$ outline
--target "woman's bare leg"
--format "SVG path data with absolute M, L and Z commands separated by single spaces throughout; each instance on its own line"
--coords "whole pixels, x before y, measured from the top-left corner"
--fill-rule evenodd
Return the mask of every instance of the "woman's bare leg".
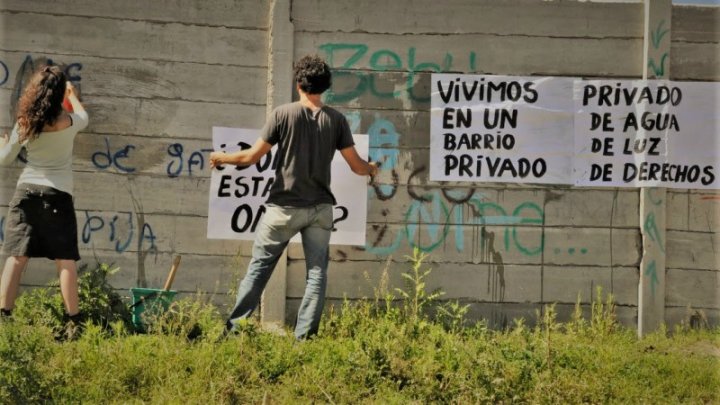
M 11 310 L 14 308 L 15 303 L 18 293 L 22 274 L 28 261 L 29 257 L 19 256 L 11 256 L 7 258 L 0 281 L 0 309 Z
M 65 306 L 68 315 L 72 316 L 79 313 L 79 309 L 78 304 L 79 300 L 78 295 L 78 283 L 76 262 L 72 260 L 59 259 L 55 261 L 59 276 L 61 292 Z

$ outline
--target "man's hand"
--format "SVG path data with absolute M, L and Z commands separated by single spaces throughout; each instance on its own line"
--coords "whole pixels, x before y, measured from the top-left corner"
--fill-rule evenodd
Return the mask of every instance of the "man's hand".
M 0 147 L 2 147 L 9 143 L 9 135 L 6 133 L 5 133 L 0 141 Z
M 374 177 L 378 172 L 380 164 L 379 162 L 369 162 L 368 164 L 370 167 L 369 172 L 368 174 L 372 177 Z
M 211 169 L 219 166 L 223 164 L 223 157 L 226 155 L 225 152 L 211 152 L 209 157 L 210 165 Z

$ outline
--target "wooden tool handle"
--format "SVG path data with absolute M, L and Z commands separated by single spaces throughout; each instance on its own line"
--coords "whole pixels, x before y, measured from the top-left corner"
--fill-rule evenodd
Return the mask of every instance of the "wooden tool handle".
M 169 291 L 171 287 L 174 280 L 175 276 L 176 273 L 180 263 L 181 257 L 180 255 L 176 255 L 174 259 L 171 269 L 163 289 L 166 291 Z

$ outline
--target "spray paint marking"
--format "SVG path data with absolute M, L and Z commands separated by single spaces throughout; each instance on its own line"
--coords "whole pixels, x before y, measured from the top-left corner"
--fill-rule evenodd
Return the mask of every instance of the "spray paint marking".
M 106 149 L 93 153 L 91 160 L 94 166 L 98 169 L 104 170 L 114 166 L 118 171 L 126 173 L 131 173 L 137 170 L 133 167 L 127 166 L 123 161 L 129 158 L 129 155 L 132 150 L 136 149 L 135 145 L 128 144 L 116 151 L 111 151 L 110 141 L 106 136 L 105 139 Z
M 656 286 L 659 282 L 657 275 L 656 262 L 654 259 L 647 267 L 645 270 L 644 275 L 649 278 L 649 280 L 651 287 L 651 292 L 653 297 L 655 296 Z
M 665 74 L 665 64 L 668 57 L 668 52 L 664 52 L 661 56 L 659 64 L 651 57 L 648 62 L 648 67 L 653 71 L 655 78 L 663 77 Z M 671 30 L 667 29 L 664 29 L 665 20 L 661 20 L 656 29 L 651 32 L 651 41 L 654 49 L 658 50 L 662 41 L 664 36 Z
M 644 231 L 648 234 L 652 241 L 658 244 L 660 250 L 665 254 L 665 249 L 660 232 L 657 226 L 655 215 L 652 211 L 646 217 L 644 225 Z
M 109 242 L 114 242 L 115 251 L 119 253 L 125 252 L 130 246 L 135 236 L 135 221 L 132 212 L 121 212 L 119 214 L 113 214 L 111 218 L 105 218 L 96 214 L 92 214 L 88 211 L 84 211 L 85 215 L 85 221 L 82 228 L 81 237 L 82 244 L 90 244 L 95 233 L 103 231 L 107 233 Z M 143 250 L 143 244 L 148 243 L 147 250 L 157 249 L 155 242 L 156 236 L 150 224 L 144 223 L 137 239 L 139 248 Z

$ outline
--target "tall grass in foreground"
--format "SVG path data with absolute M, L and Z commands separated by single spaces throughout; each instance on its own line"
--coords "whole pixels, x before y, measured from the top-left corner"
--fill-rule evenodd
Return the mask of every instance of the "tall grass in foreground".
M 253 323 L 246 324 L 238 335 L 222 338 L 223 320 L 215 308 L 192 299 L 174 303 L 166 314 L 149 320 L 148 334 L 134 334 L 124 317 L 89 324 L 79 341 L 56 342 L 54 324 L 27 308 L 23 309 L 34 318 L 17 317 L 13 322 L 0 323 L 0 403 L 139 403 L 457 403 L 720 403 L 720 333 L 716 330 L 677 330 L 671 335 L 662 331 L 640 340 L 615 322 L 611 298 L 598 296 L 588 319 L 582 318 L 579 306 L 569 323 L 557 323 L 553 306 L 542 312 L 535 327 L 528 327 L 521 321 L 504 331 L 491 331 L 482 323 L 465 325 L 465 305 L 437 302 L 441 293 L 425 291 L 424 255 L 415 251 L 412 268 L 405 275 L 409 287 L 400 291 L 388 289 L 386 277 L 378 287 L 375 299 L 346 304 L 326 316 L 317 339 L 298 343 L 292 338 L 263 332 Z M 43 300 L 32 296 L 24 303 L 42 307 Z

